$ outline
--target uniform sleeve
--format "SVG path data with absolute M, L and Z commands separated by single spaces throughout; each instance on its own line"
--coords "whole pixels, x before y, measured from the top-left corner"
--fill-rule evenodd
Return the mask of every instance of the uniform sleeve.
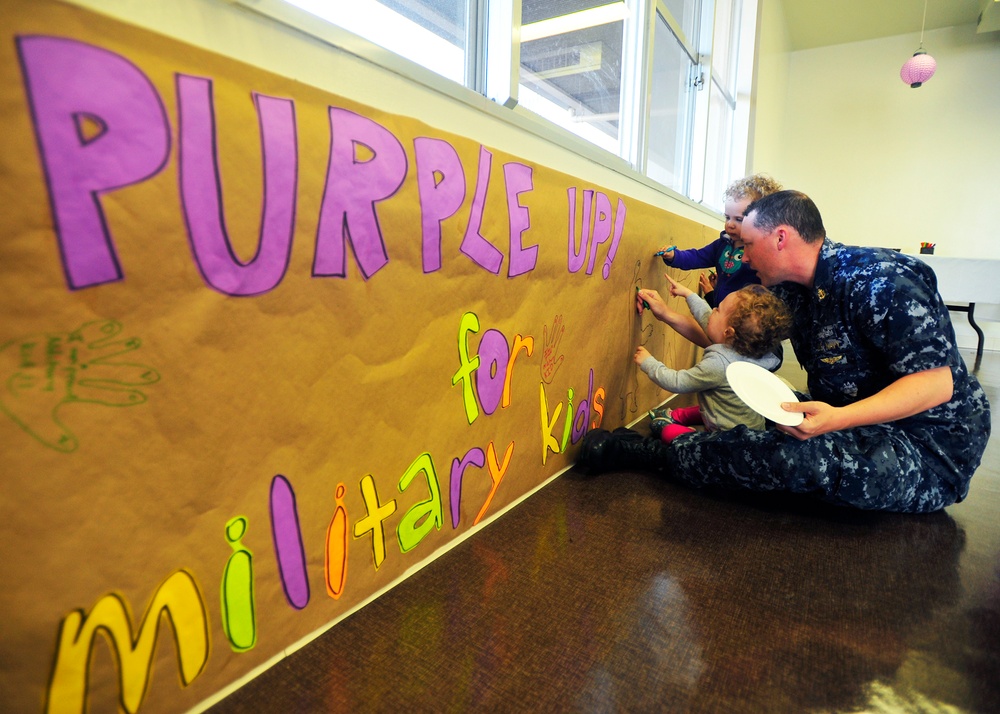
M 706 353 L 705 357 L 697 364 L 691 368 L 683 370 L 675 370 L 667 367 L 661 362 L 650 356 L 641 363 L 640 368 L 652 381 L 665 390 L 678 394 L 690 394 L 718 387 L 726 383 L 724 360 L 719 356 Z
M 871 281 L 859 281 L 855 283 L 852 301 L 862 321 L 861 327 L 872 343 L 884 356 L 886 366 L 894 375 L 901 376 L 950 365 L 955 342 L 954 331 L 947 308 L 938 293 L 936 277 L 930 267 L 915 260 L 898 262 Z

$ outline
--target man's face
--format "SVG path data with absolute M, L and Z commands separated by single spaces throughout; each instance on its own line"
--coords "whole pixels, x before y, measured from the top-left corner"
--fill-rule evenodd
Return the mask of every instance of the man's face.
M 778 270 L 775 230 L 769 233 L 762 232 L 755 224 L 756 212 L 752 212 L 743 220 L 741 242 L 744 248 L 743 264 L 748 265 L 757 273 L 763 285 L 770 287 L 783 281 Z

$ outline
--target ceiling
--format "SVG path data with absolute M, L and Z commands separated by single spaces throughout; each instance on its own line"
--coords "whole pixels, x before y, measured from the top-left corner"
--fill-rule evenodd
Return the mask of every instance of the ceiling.
M 784 12 L 792 49 L 797 50 L 872 39 L 896 35 L 920 32 L 924 9 L 924 0 L 783 0 Z M 985 0 L 927 0 L 926 30 L 959 25 L 976 23 Z

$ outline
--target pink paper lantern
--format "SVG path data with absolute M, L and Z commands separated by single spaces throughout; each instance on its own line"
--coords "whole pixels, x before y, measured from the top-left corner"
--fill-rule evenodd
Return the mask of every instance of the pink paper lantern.
M 933 57 L 922 50 L 918 50 L 912 57 L 905 62 L 900 71 L 900 76 L 903 82 L 907 84 L 912 88 L 917 88 L 932 77 L 936 70 L 936 62 Z

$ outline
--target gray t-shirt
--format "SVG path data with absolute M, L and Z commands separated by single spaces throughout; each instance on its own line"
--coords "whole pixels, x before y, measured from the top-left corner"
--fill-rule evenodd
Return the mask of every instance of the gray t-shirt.
M 739 398 L 730 386 L 726 374 L 726 369 L 732 362 L 743 361 L 750 362 L 770 371 L 778 367 L 781 360 L 772 352 L 757 360 L 740 354 L 725 344 L 714 344 L 705 349 L 703 357 L 694 367 L 683 370 L 671 369 L 651 356 L 641 363 L 640 368 L 652 381 L 665 390 L 678 394 L 696 393 L 705 427 L 710 430 L 727 430 L 744 423 L 750 429 L 761 430 L 765 427 L 764 417 L 754 411 Z M 695 293 L 687 297 L 687 302 L 692 314 L 704 329 L 713 308 Z

